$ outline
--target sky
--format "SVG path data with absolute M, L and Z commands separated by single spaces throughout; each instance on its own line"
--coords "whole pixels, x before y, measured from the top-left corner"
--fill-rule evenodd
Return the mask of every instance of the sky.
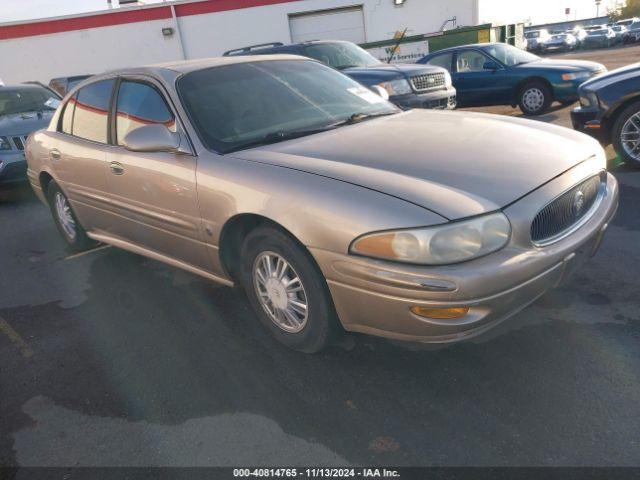
M 481 21 L 512 22 L 516 20 L 530 20 L 533 24 L 566 20 L 565 8 L 571 8 L 570 19 L 576 19 L 593 17 L 596 13 L 595 0 L 481 0 Z M 90 11 L 103 10 L 108 8 L 107 0 L 0 0 L 0 23 L 80 13 Z M 606 4 L 615 2 L 615 0 L 603 0 L 600 9 L 601 14 L 606 13 Z M 144 3 L 156 3 L 164 0 L 144 0 Z M 414 1 L 448 1 L 446 0 L 410 0 Z M 113 0 L 113 4 L 117 5 L 118 0 Z

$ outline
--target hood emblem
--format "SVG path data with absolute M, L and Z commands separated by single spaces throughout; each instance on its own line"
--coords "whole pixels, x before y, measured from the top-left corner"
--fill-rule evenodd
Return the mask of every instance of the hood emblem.
M 573 200 L 572 208 L 574 216 L 577 217 L 581 214 L 584 208 L 585 204 L 585 198 L 584 193 L 580 190 L 575 192 Z

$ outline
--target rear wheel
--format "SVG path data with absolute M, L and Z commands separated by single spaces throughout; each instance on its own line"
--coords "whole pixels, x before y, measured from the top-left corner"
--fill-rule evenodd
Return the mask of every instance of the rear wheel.
M 627 164 L 631 164 L 640 168 L 640 100 L 630 105 L 622 111 L 614 123 L 612 131 L 612 142 L 617 153 Z
M 52 180 L 47 189 L 48 202 L 56 225 L 63 238 L 72 249 L 76 251 L 80 251 L 85 250 L 94 246 L 96 242 L 87 237 L 86 232 L 79 222 L 72 209 L 67 197 L 57 184 Z
M 550 88 L 544 83 L 540 81 L 531 81 L 524 85 L 519 94 L 519 106 L 522 112 L 528 116 L 534 116 L 542 114 L 547 111 L 552 101 L 552 94 Z
M 248 235 L 244 242 L 242 250 L 242 283 L 252 307 L 261 322 L 279 342 L 295 350 L 307 353 L 314 353 L 321 350 L 329 344 L 338 328 L 338 321 L 325 279 L 308 253 L 286 234 L 275 228 L 269 227 L 259 227 Z

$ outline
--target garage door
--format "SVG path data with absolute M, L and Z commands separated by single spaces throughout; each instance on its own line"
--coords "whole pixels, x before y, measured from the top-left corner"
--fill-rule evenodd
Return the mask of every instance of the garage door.
M 301 42 L 311 40 L 345 40 L 357 43 L 363 43 L 366 41 L 364 24 L 364 19 L 362 6 L 349 8 L 318 11 L 289 15 L 290 30 L 293 43 Z

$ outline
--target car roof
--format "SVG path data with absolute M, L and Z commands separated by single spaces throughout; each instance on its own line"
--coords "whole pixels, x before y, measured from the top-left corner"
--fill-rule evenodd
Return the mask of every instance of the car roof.
M 278 42 L 245 46 L 245 47 L 236 48 L 225 52 L 224 56 L 241 56 L 245 53 L 251 55 L 263 52 L 272 52 L 276 53 L 282 51 L 291 50 L 289 49 L 307 45 L 336 44 L 351 44 L 352 42 L 341 40 L 309 40 L 290 44 L 285 44 Z
M 34 90 L 41 89 L 50 90 L 45 85 L 37 84 L 18 84 L 14 85 L 0 85 L 0 91 L 7 91 L 28 90 Z
M 464 48 L 473 48 L 482 49 L 494 45 L 504 45 L 500 42 L 488 42 L 486 43 L 481 43 L 469 44 L 451 47 L 446 48 L 429 54 L 428 56 L 453 51 Z
M 210 68 L 243 63 L 282 60 L 314 61 L 311 59 L 296 55 L 280 54 L 278 55 L 265 55 L 257 56 L 253 55 L 241 56 L 217 57 L 205 58 L 190 60 L 167 62 L 136 67 L 131 67 L 113 70 L 97 75 L 95 75 L 84 81 L 80 85 L 100 79 L 117 75 L 148 75 L 164 77 L 168 75 L 174 77 L 195 71 Z

